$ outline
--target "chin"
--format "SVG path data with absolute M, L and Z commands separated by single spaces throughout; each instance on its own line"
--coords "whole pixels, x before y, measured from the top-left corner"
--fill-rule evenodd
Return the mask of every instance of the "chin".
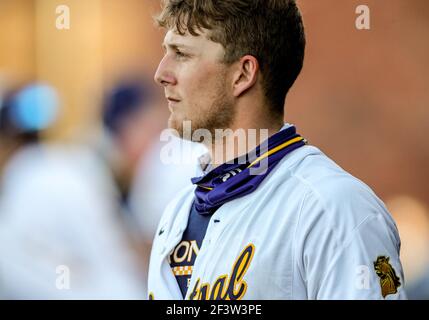
M 174 136 L 175 135 L 182 139 L 186 139 L 186 137 L 184 137 L 183 120 L 182 119 L 178 119 L 174 113 L 172 113 L 169 118 L 168 121 L 168 128 L 174 132 Z

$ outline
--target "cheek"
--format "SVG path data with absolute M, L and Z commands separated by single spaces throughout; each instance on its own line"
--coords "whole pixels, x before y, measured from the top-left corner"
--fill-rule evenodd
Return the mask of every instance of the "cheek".
M 215 88 L 219 86 L 220 78 L 222 76 L 222 72 L 218 66 L 209 65 L 200 63 L 202 64 L 195 64 L 187 68 L 183 68 L 182 73 L 181 71 L 182 88 L 189 98 L 196 97 L 201 100 L 204 100 L 210 97 Z
M 181 81 L 182 80 L 181 86 L 180 86 L 185 93 L 187 97 L 187 98 L 191 98 L 193 96 L 201 90 L 202 80 L 201 72 L 194 72 L 194 70 L 184 71 Z

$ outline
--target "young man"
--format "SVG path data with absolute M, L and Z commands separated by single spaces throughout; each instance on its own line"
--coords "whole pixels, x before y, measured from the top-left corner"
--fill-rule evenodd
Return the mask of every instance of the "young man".
M 164 87 L 171 114 L 168 125 L 185 139 L 203 140 L 209 150 L 208 163 L 202 163 L 203 175 L 192 180 L 194 185 L 183 192 L 167 206 L 154 241 L 149 272 L 149 298 L 157 299 L 404 299 L 402 267 L 399 258 L 400 241 L 395 224 L 384 205 L 366 185 L 343 170 L 316 148 L 307 144 L 293 126 L 283 122 L 285 97 L 302 69 L 305 44 L 304 28 L 299 10 L 293 0 L 222 0 L 167 0 L 157 21 L 168 30 L 164 40 L 165 55 L 159 65 L 154 79 Z M 262 144 L 254 150 L 246 145 L 236 132 L 245 131 L 249 141 L 256 136 Z M 230 129 L 229 134 L 219 135 L 219 129 Z M 263 132 L 267 133 L 268 140 L 263 140 Z

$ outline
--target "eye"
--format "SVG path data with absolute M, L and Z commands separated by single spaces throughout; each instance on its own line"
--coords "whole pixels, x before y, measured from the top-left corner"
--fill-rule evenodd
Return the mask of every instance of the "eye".
M 187 57 L 187 55 L 182 52 L 178 50 L 176 50 L 175 53 L 176 57 L 180 59 Z

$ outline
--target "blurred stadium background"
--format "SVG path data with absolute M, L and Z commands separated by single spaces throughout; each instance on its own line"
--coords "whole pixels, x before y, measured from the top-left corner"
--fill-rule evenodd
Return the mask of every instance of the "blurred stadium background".
M 402 240 L 402 257 L 410 298 L 429 298 L 429 145 L 426 135 L 429 129 L 429 2 L 425 0 L 298 0 L 305 20 L 308 43 L 304 70 L 287 99 L 286 120 L 297 125 L 301 134 L 353 174 L 368 184 L 385 202 L 396 219 Z M 100 118 L 106 93 L 124 79 L 151 78 L 162 55 L 161 43 L 164 33 L 155 27 L 151 17 L 160 9 L 160 2 L 155 0 L 0 0 L 0 95 L 21 84 L 36 81 L 50 84 L 57 90 L 61 105 L 59 119 L 41 135 L 44 142 L 67 144 L 88 140 L 102 125 Z M 144 293 L 148 250 L 157 220 L 167 197 L 158 199 L 167 184 L 172 191 L 181 188 L 190 170 L 175 179 L 173 167 L 169 176 L 159 164 L 156 153 L 160 130 L 166 126 L 168 111 L 163 100 L 155 96 L 152 102 L 155 106 L 135 130 L 135 136 L 146 136 L 146 141 L 132 141 L 140 163 L 132 178 L 134 185 L 139 185 L 146 198 L 135 200 L 139 225 L 137 247 L 145 249 L 129 250 L 143 260 L 140 277 Z M 0 257 L 0 297 L 13 298 L 113 297 L 95 292 L 76 291 L 76 295 L 64 296 L 39 291 L 37 284 L 31 293 L 13 287 L 14 281 L 2 281 L 2 272 L 13 280 L 13 272 L 2 266 Z M 371 11 L 371 30 L 357 30 L 355 26 L 356 7 L 362 4 L 368 5 Z M 70 9 L 70 30 L 56 30 L 56 7 L 66 4 Z M 112 296 L 119 298 L 140 298 L 133 290 Z M 1 245 L 0 250 L 20 250 L 19 246 Z M 146 186 L 155 180 L 159 181 L 156 185 Z M 0 208 L 0 233 L 2 221 L 2 213 Z M 27 263 L 26 268 L 31 269 L 32 265 Z

